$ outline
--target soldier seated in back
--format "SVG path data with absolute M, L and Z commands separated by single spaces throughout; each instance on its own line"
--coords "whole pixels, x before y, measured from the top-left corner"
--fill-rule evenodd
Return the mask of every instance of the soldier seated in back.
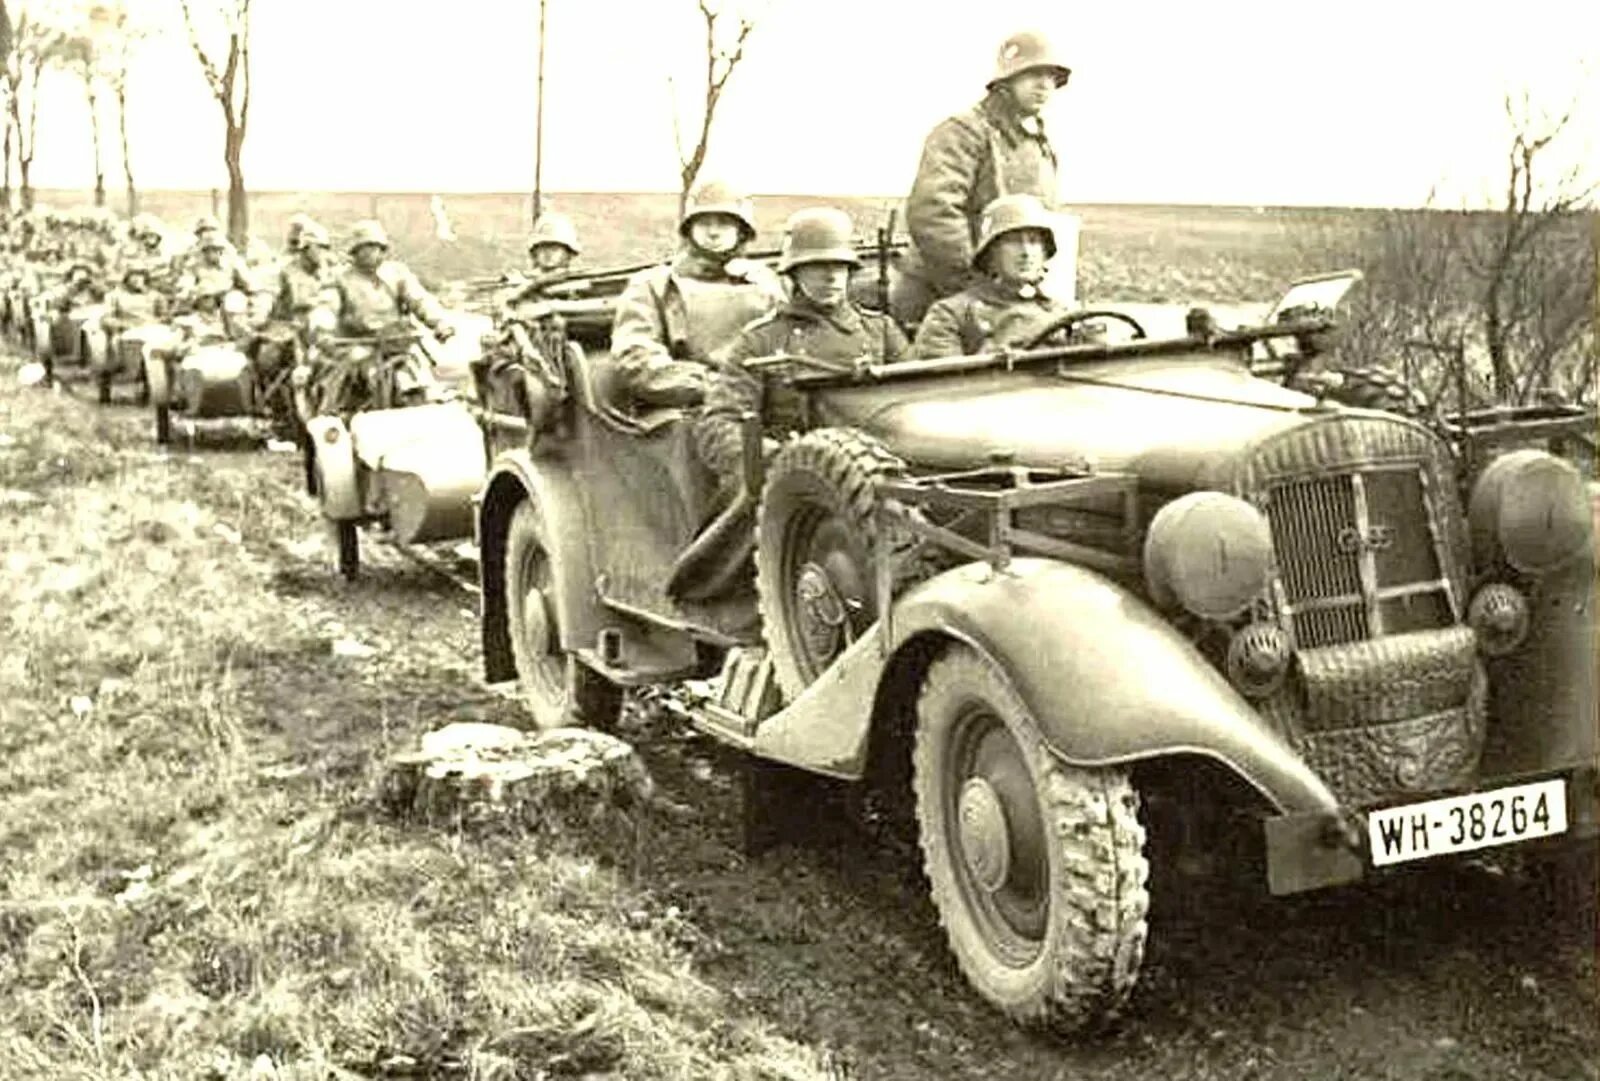
M 711 382 L 702 416 L 695 423 L 695 446 L 702 461 L 717 475 L 725 491 L 737 488 L 742 454 L 741 415 L 749 411 L 758 414 L 767 437 L 779 436 L 805 428 L 804 399 L 787 385 L 783 367 L 762 373 L 746 369 L 744 362 L 754 358 L 786 356 L 796 358 L 789 370 L 806 370 L 805 357 L 825 366 L 900 360 L 908 349 L 905 336 L 890 317 L 862 310 L 849 300 L 850 276 L 861 262 L 852 244 L 852 222 L 846 214 L 830 207 L 801 210 L 788 220 L 778 269 L 791 283 L 791 297 L 771 313 L 748 324 L 716 358 L 719 376 Z
M 1056 253 L 1056 242 L 1051 217 L 1039 200 L 1029 195 L 1008 195 L 994 200 L 983 210 L 979 240 L 972 263 L 982 278 L 965 290 L 935 303 L 928 311 L 912 342 L 912 356 L 923 358 L 974 354 L 1025 342 L 1070 309 L 1040 292 L 1048 259 Z
M 527 272 L 509 271 L 503 279 L 512 289 L 500 299 L 499 308 L 502 315 L 511 315 L 519 305 L 544 299 L 551 284 L 566 277 L 572 262 L 581 255 L 582 250 L 575 224 L 564 214 L 550 212 L 541 215 L 534 225 L 527 247 L 530 267 Z
M 613 324 L 611 365 L 620 408 L 693 407 L 703 402 L 712 376 L 712 354 L 729 343 L 747 323 L 769 311 L 784 299 L 782 286 L 768 268 L 739 256 L 757 233 L 750 199 L 713 180 L 692 191 L 678 227 L 683 246 L 670 262 L 633 275 L 618 300 Z

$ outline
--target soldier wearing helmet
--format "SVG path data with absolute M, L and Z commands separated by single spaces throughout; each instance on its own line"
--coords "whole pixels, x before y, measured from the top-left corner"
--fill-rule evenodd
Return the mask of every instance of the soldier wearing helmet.
M 613 326 L 611 360 L 623 406 L 697 406 L 706 394 L 712 353 L 728 344 L 745 324 L 771 310 L 783 297 L 781 282 L 766 267 L 738 257 L 757 233 L 751 200 L 720 181 L 707 181 L 691 192 L 679 226 L 681 248 L 671 262 L 634 274 L 618 300 Z
M 515 288 L 501 300 L 501 313 L 506 314 L 518 304 L 541 299 L 550 283 L 564 276 L 571 264 L 582 252 L 576 226 L 568 216 L 553 211 L 541 215 L 533 227 L 527 248 L 531 270 L 525 275 L 513 271 L 506 276 Z
M 186 266 L 178 282 L 177 291 L 184 306 L 192 306 L 198 301 L 213 297 L 220 297 L 231 291 L 237 290 L 249 297 L 255 290 L 243 262 L 219 230 L 209 230 L 199 233 L 192 258 L 186 261 Z
M 390 241 L 381 223 L 369 219 L 356 222 L 347 245 L 351 265 L 335 277 L 329 296 L 337 321 L 338 333 L 350 336 L 372 336 L 392 327 L 409 316 L 418 319 L 442 341 L 453 335 L 455 328 L 445 321 L 444 308 L 404 263 L 389 257 Z
M 311 216 L 303 212 L 292 215 L 287 224 L 285 238 L 285 252 L 291 257 L 297 252 L 302 234 L 307 226 L 316 224 Z
M 1046 262 L 1057 248 L 1051 216 L 1041 202 L 1031 195 L 1011 195 L 998 198 L 986 207 L 980 219 L 980 233 L 972 264 L 979 280 L 962 292 L 936 302 L 927 313 L 913 341 L 912 354 L 917 357 L 969 355 L 1023 341 L 1069 309 L 1040 293 Z
M 331 238 L 324 226 L 307 217 L 301 224 L 294 243 L 293 254 L 284 260 L 277 275 L 274 300 L 269 319 L 303 328 L 311 310 L 329 300 L 329 294 L 334 285 L 336 270 L 331 261 Z
M 777 270 L 791 282 L 790 298 L 772 312 L 749 323 L 716 359 L 720 374 L 710 385 L 703 414 L 695 424 L 695 445 L 700 458 L 726 483 L 738 477 L 742 452 L 740 416 L 746 412 L 757 412 L 767 434 L 783 434 L 804 428 L 802 400 L 784 385 L 780 374 L 756 375 L 742 365 L 746 359 L 784 355 L 842 364 L 901 360 L 908 346 L 904 334 L 889 316 L 859 309 L 848 297 L 851 273 L 861 264 L 852 242 L 853 228 L 850 216 L 832 207 L 801 209 L 788 220 Z
M 985 97 L 971 110 L 943 121 L 928 134 L 905 210 L 912 244 L 890 296 L 891 312 L 905 325 L 915 325 L 934 300 L 955 294 L 968 285 L 982 209 L 1001 196 L 1016 194 L 1034 195 L 1049 209 L 1056 202 L 1058 160 L 1042 124 L 1041 111 L 1054 91 L 1067 83 L 1071 70 L 1061 63 L 1046 36 L 1036 31 L 1022 31 L 1003 41 Z
M 151 266 L 145 262 L 131 261 L 123 265 L 121 283 L 107 296 L 107 311 L 101 320 L 108 334 L 116 334 L 133 327 L 156 322 L 164 317 L 166 309 L 166 297 L 150 288 Z

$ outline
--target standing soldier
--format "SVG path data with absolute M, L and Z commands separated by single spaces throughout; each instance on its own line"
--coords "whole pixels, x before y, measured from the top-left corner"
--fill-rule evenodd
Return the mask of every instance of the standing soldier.
M 713 352 L 728 344 L 747 323 L 769 311 L 783 299 L 782 285 L 767 267 L 738 257 L 756 235 L 752 201 L 719 181 L 707 181 L 690 194 L 679 228 L 682 246 L 671 262 L 639 272 L 630 279 L 617 303 L 612 336 L 612 360 L 619 390 L 629 406 L 697 406 L 706 394 Z
M 936 302 L 928 311 L 917 332 L 911 352 L 918 358 L 968 355 L 1023 342 L 1070 308 L 1043 295 L 1038 287 L 1056 247 L 1052 217 L 1039 200 L 1026 194 L 999 197 L 986 208 L 981 218 L 979 243 L 972 260 L 978 279 L 964 291 Z
M 803 399 L 784 384 L 782 373 L 756 374 L 742 367 L 746 359 L 784 355 L 813 358 L 824 363 L 847 364 L 859 361 L 894 361 L 902 358 L 908 346 L 904 335 L 889 316 L 861 310 L 848 299 L 850 275 L 861 263 L 852 243 L 853 229 L 849 216 L 835 208 L 813 208 L 796 212 L 788 221 L 777 269 L 792 282 L 791 297 L 774 311 L 748 324 L 717 358 L 720 376 L 710 384 L 703 415 L 695 425 L 695 446 L 700 458 L 717 476 L 725 491 L 738 486 L 742 453 L 740 416 L 747 410 L 759 414 L 766 434 L 781 435 L 804 428 Z
M 1040 113 L 1054 91 L 1069 81 L 1070 69 L 1060 62 L 1044 34 L 1023 30 L 1002 43 L 986 96 L 970 111 L 944 120 L 927 137 L 905 212 L 912 245 L 890 297 L 891 312 L 906 327 L 918 322 L 933 301 L 957 293 L 969 284 L 981 210 L 998 197 L 1013 194 L 1034 195 L 1053 210 L 1057 193 L 1058 160 L 1044 130 Z

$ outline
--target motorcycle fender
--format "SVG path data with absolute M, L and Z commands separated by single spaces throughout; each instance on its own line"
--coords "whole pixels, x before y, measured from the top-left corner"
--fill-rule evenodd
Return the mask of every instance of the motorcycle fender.
M 111 356 L 107 334 L 99 324 L 90 326 L 86 325 L 81 332 L 81 348 L 87 364 L 94 372 L 99 373 L 106 371 L 110 365 Z
M 592 647 L 603 622 L 594 571 L 586 538 L 583 507 L 572 472 L 558 463 L 535 458 L 525 449 L 515 449 L 498 455 L 479 498 L 475 529 L 479 551 L 481 620 L 486 680 L 491 683 L 514 679 L 515 668 L 510 645 L 508 614 L 504 602 L 506 540 L 515 507 L 525 499 L 533 500 L 544 523 L 553 566 L 560 568 L 553 593 L 563 649 Z
M 903 682 L 887 678 L 912 651 L 940 638 L 965 642 L 993 661 L 1012 683 L 1063 760 L 1085 767 L 1120 765 L 1175 754 L 1197 754 L 1222 762 L 1282 812 L 1336 812 L 1337 798 L 1293 750 L 1166 619 L 1133 593 L 1090 570 L 1063 562 L 1024 557 L 995 572 L 988 564 L 970 564 L 942 573 L 912 588 L 894 605 L 887 628 L 865 634 L 815 685 L 756 730 L 756 752 L 840 777 L 864 776 L 872 718 L 893 697 L 915 692 Z
M 351 437 L 344 423 L 337 417 L 324 415 L 312 418 L 307 424 L 307 432 L 319 471 L 319 490 L 322 509 L 325 516 L 334 521 L 356 520 L 364 516 L 355 457 Z
M 170 405 L 172 400 L 171 389 L 171 366 L 165 355 L 146 348 L 143 354 L 143 365 L 151 403 L 155 405 Z

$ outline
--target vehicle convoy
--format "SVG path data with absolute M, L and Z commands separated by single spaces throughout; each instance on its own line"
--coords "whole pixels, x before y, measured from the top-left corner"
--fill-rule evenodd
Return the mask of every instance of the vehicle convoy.
M 1337 886 L 1405 864 L 1505 844 L 1536 852 L 1596 836 L 1597 766 L 1590 499 L 1577 469 L 1542 449 L 1478 452 L 1517 434 L 1554 435 L 1547 417 L 1457 427 L 1451 440 L 1416 420 L 1320 398 L 1282 385 L 1333 325 L 1328 279 L 1305 283 L 1260 326 L 1151 338 L 1126 314 L 1073 311 L 1060 321 L 1121 323 L 1129 337 L 1042 348 L 1031 342 L 1009 352 L 829 368 L 792 356 L 750 362 L 804 398 L 811 427 L 766 454 L 754 416 L 746 424 L 743 492 L 719 507 L 676 409 L 628 412 L 611 397 L 603 343 L 541 337 L 519 420 L 526 438 L 493 461 L 477 512 L 486 678 L 518 681 L 538 725 L 614 723 L 624 688 L 681 684 L 695 725 L 751 756 L 754 786 L 775 764 L 909 794 L 927 876 L 951 948 L 974 989 L 1011 1018 L 1068 1033 L 1113 1015 L 1133 991 L 1145 947 L 1154 842 L 1165 821 L 1255 851 L 1274 895 Z
M 304 422 L 306 481 L 337 538 L 337 566 L 342 575 L 353 578 L 359 571 L 359 527 L 369 524 L 383 525 L 393 541 L 403 544 L 469 539 L 473 531 L 471 498 L 482 484 L 486 469 L 485 439 L 466 403 L 449 388 L 444 395 L 432 395 L 406 377 L 407 368 L 419 362 L 466 374 L 472 361 L 462 355 L 440 356 L 440 345 L 406 322 L 372 336 L 336 336 L 326 332 L 314 337 L 310 363 L 297 374 L 296 407 Z M 439 359 L 433 363 L 417 355 L 424 349 Z M 457 334 L 451 341 L 467 343 L 473 335 Z

